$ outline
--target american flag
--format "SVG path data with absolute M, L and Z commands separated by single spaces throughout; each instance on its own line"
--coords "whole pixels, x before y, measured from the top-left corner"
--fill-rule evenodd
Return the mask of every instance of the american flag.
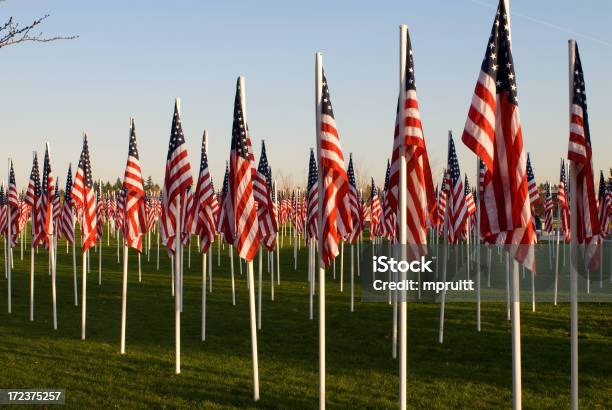
M 24 200 L 29 206 L 31 210 L 31 219 L 32 239 L 31 246 L 34 247 L 39 244 L 40 237 L 39 232 L 41 228 L 39 219 L 40 213 L 40 203 L 41 191 L 40 176 L 37 153 L 34 154 L 32 167 L 28 186 Z
M 550 184 L 546 183 L 546 188 L 544 204 L 545 218 L 544 231 L 550 234 L 553 230 L 553 218 L 554 206 L 551 193 Z
M 566 189 L 567 180 L 566 179 L 566 171 L 565 162 L 561 159 L 560 180 L 557 196 L 558 207 L 560 208 L 561 230 L 564 236 L 566 242 L 569 242 L 571 234 L 570 227 L 570 215 L 569 204 L 567 200 Z
M 372 178 L 371 188 L 370 205 L 370 237 L 373 238 L 378 235 L 379 226 L 380 218 L 382 211 L 380 200 L 377 189 L 374 182 L 374 179 Z
M 55 188 L 52 201 L 53 219 L 53 224 L 55 228 L 56 234 L 58 240 L 61 233 L 60 225 L 61 217 L 61 201 L 59 187 L 60 181 L 58 177 L 55 182 Z
M 382 219 L 381 224 L 384 232 L 384 236 L 391 241 L 395 236 L 396 219 L 396 215 L 390 204 L 391 195 L 389 191 L 389 185 L 391 168 L 390 161 L 388 161 L 387 165 L 384 188 L 384 195 L 382 203 Z
M 481 197 L 481 230 L 487 242 L 503 242 L 516 260 L 533 271 L 535 267 L 535 262 L 533 248 L 534 236 L 531 218 L 531 210 L 526 173 L 526 154 L 522 139 L 514 66 L 511 49 L 510 28 L 509 17 L 505 8 L 504 0 L 500 0 L 469 111 L 462 137 L 463 142 L 483 161 L 486 169 L 482 186 L 484 191 Z
M 12 161 L 10 161 L 9 182 L 7 193 L 7 212 L 10 212 L 11 218 L 10 230 L 11 230 L 10 246 L 12 247 L 16 245 L 19 231 L 20 203 L 16 185 L 15 175 Z M 8 225 L 8 213 L 7 215 L 7 227 Z
M 530 156 L 528 152 L 527 157 L 527 167 L 526 172 L 527 170 L 528 189 L 530 202 L 532 209 L 532 215 L 533 213 L 533 207 L 539 204 L 541 200 L 539 194 L 538 188 L 536 183 L 534 173 L 531 165 Z
M 474 196 L 470 187 L 468 180 L 467 174 L 466 173 L 465 178 L 464 192 L 466 203 L 467 211 L 470 216 L 475 214 L 476 212 L 476 207 L 475 203 Z
M 606 207 L 608 211 L 605 218 L 605 231 L 609 236 L 610 230 L 610 226 L 609 228 L 610 220 L 612 217 L 612 181 L 608 181 L 607 186 L 605 199 L 606 203 L 605 207 Z
M 74 217 L 73 214 L 71 194 L 72 188 L 72 176 L 71 165 L 69 165 L 64 196 L 64 200 L 62 206 L 61 212 L 61 216 L 59 228 L 62 237 L 65 238 L 71 245 L 74 241 L 74 226 L 73 221 Z
M 444 227 L 446 214 L 447 201 L 448 193 L 448 174 L 445 168 L 443 171 L 443 176 L 441 185 L 438 193 L 437 208 L 438 232 L 439 235 L 442 236 L 444 231 Z
M 575 59 L 573 69 L 572 93 L 573 97 L 570 106 L 571 115 L 568 154 L 568 159 L 575 162 L 576 176 L 576 186 L 572 186 L 572 195 L 576 195 L 577 210 L 571 210 L 577 212 L 576 219 L 577 223 L 576 232 L 577 243 L 586 245 L 585 254 L 585 264 L 591 271 L 599 268 L 599 257 L 598 257 L 600 226 L 594 186 L 594 177 L 592 165 L 592 150 L 588 118 L 584 76 L 577 43 L 575 49 Z
M 180 204 L 177 204 L 177 200 L 180 195 L 183 195 L 187 188 L 192 185 L 192 179 L 190 165 L 181 122 L 177 100 L 175 103 L 173 119 L 171 129 L 165 172 L 164 184 L 162 192 L 162 209 L 161 228 L 162 240 L 167 249 L 170 254 L 174 253 L 174 242 L 176 234 L 181 231 L 180 220 L 178 216 Z
M 257 170 L 253 179 L 253 189 L 255 201 L 257 202 L 257 211 L 259 231 L 260 237 L 266 247 L 270 251 L 274 249 L 276 241 L 276 234 L 278 230 L 273 208 L 271 179 L 270 170 L 268 163 L 264 141 L 262 141 L 262 147 L 260 159 Z
M 217 223 L 217 231 L 222 234 L 225 242 L 233 246 L 234 241 L 233 234 L 233 230 L 230 225 L 230 221 L 234 217 L 226 214 L 225 201 L 229 188 L 229 162 L 226 162 L 226 168 L 224 176 L 222 188 L 219 194 L 219 200 L 220 208 L 219 215 Z
M 604 236 L 609 234 L 609 221 L 610 209 L 609 196 L 604 176 L 602 171 L 600 171 L 600 179 L 598 197 L 599 212 L 598 215 L 600 223 L 600 228 L 601 232 Z
M 192 186 L 189 186 L 181 197 L 180 206 L 181 204 L 181 243 L 186 246 L 190 244 L 191 238 L 191 232 L 193 228 L 193 203 L 194 199 L 193 197 Z
M 243 95 L 239 78 L 237 82 L 234 109 L 228 180 L 229 184 L 224 199 L 223 209 L 229 230 L 226 239 L 232 238 L 237 250 L 238 255 L 247 261 L 252 261 L 259 247 L 257 212 L 253 192 L 253 166 L 250 153 L 248 131 L 243 109 Z
M 40 212 L 38 220 L 39 228 L 37 231 L 39 237 L 36 242 L 48 246 L 49 235 L 53 235 L 54 231 L 52 209 L 52 202 L 54 191 L 54 179 L 52 173 L 50 162 L 50 154 L 47 146 L 45 153 L 43 168 L 43 172 L 41 188 L 41 195 L 39 199 L 40 205 Z
M 407 32 L 407 43 L 405 85 L 406 98 L 402 109 L 398 106 L 391 163 L 390 178 L 388 194 L 390 206 L 399 226 L 400 155 L 403 146 L 407 167 L 407 205 L 407 240 L 410 258 L 418 257 L 427 253 L 426 245 L 427 241 L 427 219 L 433 225 L 437 224 L 436 202 L 426 145 L 420 117 L 414 72 L 414 64 L 412 48 L 409 33 Z M 396 238 L 399 239 L 399 227 L 395 232 Z M 404 135 L 400 135 L 402 128 Z
M 448 232 L 448 240 L 450 244 L 457 244 L 459 236 L 468 216 L 468 212 L 463 184 L 460 174 L 459 166 L 454 143 L 452 135 L 449 136 L 448 167 L 448 175 L 449 173 L 447 192 Z
M 323 73 L 322 93 L 320 104 L 321 108 L 320 119 L 321 123 L 320 136 L 320 171 L 322 175 L 322 187 L 321 198 L 323 211 L 322 220 L 323 225 L 322 234 L 323 247 L 321 254 L 321 260 L 325 268 L 329 267 L 332 261 L 339 253 L 338 244 L 339 238 L 344 237 L 352 231 L 352 224 L 349 199 L 349 187 L 348 176 L 344 167 L 344 159 L 341 148 L 339 135 L 337 130 L 331 102 L 327 79 Z
M 135 126 L 134 119 L 131 119 L 129 142 L 128 155 L 123 182 L 123 187 L 126 193 L 125 220 L 124 238 L 128 246 L 136 249 L 140 252 L 142 248 L 142 236 L 146 230 L 144 193 L 144 187 L 140 164 L 136 138 Z
M 96 236 L 97 240 L 101 241 L 103 237 L 103 232 L 105 212 L 105 202 L 102 197 L 101 190 L 101 185 L 99 184 L 95 187 L 96 193 Z
M 304 219 L 302 219 L 301 204 L 300 197 L 300 193 L 298 189 L 297 193 L 293 190 L 292 197 L 292 207 L 293 211 L 292 216 L 292 221 L 293 227 L 297 235 L 301 235 L 304 230 Z
M 350 234 L 346 239 L 348 243 L 355 244 L 361 233 L 362 225 L 360 218 L 359 199 L 356 185 L 352 154 L 350 154 L 349 159 L 349 163 L 347 173 L 349 181 L 349 185 L 350 189 L 349 194 L 351 216 L 353 228 Z
M 201 253 L 206 253 L 213 242 L 216 234 L 215 217 L 215 211 L 213 208 L 213 199 L 215 199 L 215 195 L 209 171 L 206 147 L 206 134 L 204 134 L 202 140 L 201 157 L 198 180 L 194 197 L 194 203 L 193 207 L 194 217 L 194 221 L 192 233 L 200 237 L 200 249 Z
M 116 200 L 117 204 L 114 217 L 115 229 L 119 231 L 124 232 L 125 210 L 125 203 L 126 195 L 125 190 L 122 186 L 116 196 L 117 198 Z
M 91 247 L 95 245 L 97 234 L 97 212 L 91 164 L 87 138 L 86 133 L 83 138 L 83 145 L 75 178 L 71 193 L 74 205 L 82 210 L 81 225 L 81 229 L 83 237 L 82 246 L 82 252 L 84 253 Z
M 317 165 L 314 152 L 311 148 L 310 153 L 307 187 L 307 207 L 306 230 L 306 240 L 314 239 L 318 239 L 318 178 Z

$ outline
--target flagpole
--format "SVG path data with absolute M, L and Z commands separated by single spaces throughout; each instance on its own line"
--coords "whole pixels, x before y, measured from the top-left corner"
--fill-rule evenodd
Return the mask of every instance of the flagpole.
M 570 313 L 571 335 L 571 409 L 578 410 L 578 305 L 577 301 L 578 285 L 577 259 L 578 254 L 577 249 L 578 245 L 577 238 L 577 224 L 576 165 L 573 160 L 569 160 L 570 187 L 573 190 L 570 196 L 570 230 L 571 234 L 570 247 Z M 573 91 L 574 85 L 573 81 L 574 75 L 575 51 L 576 41 L 572 39 L 568 40 L 569 64 L 569 115 L 571 124 L 571 108 L 573 97 Z
M 452 187 L 449 187 L 448 192 L 449 194 L 446 199 L 443 226 L 443 241 L 444 251 L 443 260 L 442 283 L 446 282 L 448 262 L 448 252 L 450 244 L 448 242 L 448 225 L 450 222 L 448 217 L 450 201 L 451 197 Z M 445 310 L 446 294 L 446 286 L 442 290 L 440 300 L 439 336 L 438 340 L 441 345 L 443 343 L 444 331 Z M 449 143 L 452 133 L 449 129 L 448 137 Z
M 325 410 L 326 378 L 326 361 L 325 304 L 325 270 L 322 257 L 323 251 L 323 180 L 321 166 L 321 103 L 323 76 L 322 67 L 322 54 L 318 51 L 315 55 L 315 98 L 316 132 L 317 162 L 320 168 L 318 175 L 318 190 L 320 197 L 317 204 L 318 210 L 318 251 L 319 295 L 319 410 Z
M 276 248 L 276 267 L 277 281 L 277 285 L 280 285 L 280 263 L 279 250 L 280 248 L 279 243 L 278 236 L 280 233 L 280 226 L 277 233 Z M 277 227 L 278 225 L 278 215 L 280 212 L 278 197 L 276 179 L 274 182 L 275 197 L 277 213 L 276 217 L 277 221 Z
M 203 342 L 206 338 L 206 295 L 207 289 L 206 291 L 207 284 L 206 269 L 207 255 L 205 251 L 202 254 L 202 313 L 201 336 Z M 210 245 L 212 247 L 212 241 Z
M 235 307 L 235 287 L 234 270 L 233 249 L 233 245 L 228 245 L 228 250 L 230 258 L 230 268 L 231 276 L 232 296 L 232 303 Z
M 30 246 L 30 321 L 34 321 L 34 301 L 35 281 L 35 277 L 34 273 L 35 267 L 34 239 L 35 227 L 34 229 L 35 222 L 34 218 L 36 214 L 35 210 L 38 204 L 34 203 L 32 208 L 31 219 L 32 219 L 31 226 L 31 230 L 32 236 Z M 37 162 L 37 156 L 36 151 L 33 151 L 33 161 L 36 160 Z M 40 200 L 36 197 L 36 201 Z
M 7 227 L 8 257 L 8 264 L 7 277 L 8 281 L 7 285 L 8 297 L 8 313 L 11 314 L 12 312 L 12 302 L 11 298 L 12 290 L 12 244 L 11 236 L 12 224 L 12 212 L 10 202 L 9 195 L 7 195 Z M 9 157 L 8 162 L 8 181 L 9 181 L 7 193 L 10 192 L 11 181 L 10 176 L 11 163 L 11 159 Z
M 175 373 L 180 375 L 181 369 L 181 364 L 180 357 L 181 351 L 180 347 L 181 343 L 181 318 L 182 302 L 181 269 L 182 266 L 181 253 L 182 246 L 181 241 L 181 234 L 182 230 L 181 223 L 181 193 L 179 192 L 175 199 L 176 219 L 175 235 L 173 243 L 174 247 L 174 266 L 175 310 Z M 180 98 L 177 97 L 175 101 L 177 114 L 180 116 Z
M 399 305 L 399 329 L 400 333 L 399 366 L 400 410 L 405 410 L 407 405 L 407 305 L 405 291 L 401 291 L 401 299 Z M 407 194 L 406 190 L 407 178 L 407 167 L 405 153 L 405 143 L 400 144 L 400 156 L 399 207 L 399 243 L 401 252 L 401 256 L 400 260 L 406 260 L 407 256 L 406 252 L 407 242 Z M 403 113 L 406 99 L 406 85 L 405 83 L 406 71 L 407 41 L 408 25 L 400 25 L 399 75 L 400 99 L 399 103 L 401 112 Z M 399 136 L 405 135 L 405 125 L 404 121 L 400 121 L 399 126 Z M 401 279 L 404 280 L 406 275 L 402 272 Z
M 159 217 L 157 221 L 156 238 L 157 245 L 156 256 L 156 270 L 159 271 L 159 258 L 160 238 L 160 231 L 159 227 L 160 221 Z
M 258 301 L 257 324 L 257 330 L 261 330 L 262 303 L 262 258 L 263 248 L 260 244 L 258 255 Z
M 126 315 L 127 293 L 128 267 L 128 255 L 129 251 L 128 246 L 126 241 L 124 241 L 123 252 L 123 264 L 122 287 L 122 306 L 121 329 L 120 353 L 125 355 L 125 344 L 126 322 Z
M 475 239 L 476 253 L 476 274 L 477 296 L 477 331 L 481 332 L 481 264 L 480 266 L 481 258 L 480 233 L 481 207 L 481 201 L 480 194 L 481 196 L 480 175 L 480 158 L 477 156 L 476 161 L 477 168 L 476 179 L 477 190 L 476 213 Z

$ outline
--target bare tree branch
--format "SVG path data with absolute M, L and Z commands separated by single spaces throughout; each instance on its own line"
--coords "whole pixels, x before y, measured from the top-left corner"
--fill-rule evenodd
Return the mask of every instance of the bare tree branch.
M 35 20 L 27 26 L 20 27 L 20 23 L 14 21 L 13 17 L 10 17 L 9 20 L 0 27 L 0 48 L 24 42 L 39 42 L 43 43 L 61 40 L 71 40 L 79 37 L 75 35 L 71 36 L 57 36 L 47 37 L 41 32 L 35 34 L 31 34 L 33 28 L 34 29 L 50 16 L 47 14 L 42 17 Z

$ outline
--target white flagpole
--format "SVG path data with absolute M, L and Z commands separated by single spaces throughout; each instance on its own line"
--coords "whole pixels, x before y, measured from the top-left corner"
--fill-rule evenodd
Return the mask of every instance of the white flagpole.
M 12 246 L 11 242 L 12 218 L 12 212 L 10 204 L 7 202 L 7 234 L 8 252 L 7 252 L 9 260 L 8 261 L 8 266 L 7 275 L 8 281 L 7 285 L 8 295 L 8 313 L 11 314 L 12 312 L 12 302 L 11 298 L 12 294 Z M 9 183 L 7 193 L 10 189 L 10 170 L 11 160 L 9 157 L 8 162 L 8 169 Z
M 511 307 L 512 317 L 511 325 L 512 331 L 512 352 L 513 394 L 513 410 L 520 410 L 522 406 L 522 401 L 521 350 L 521 337 L 520 314 L 520 294 L 518 261 L 511 257 L 512 275 L 512 303 Z
M 220 262 L 221 248 L 222 243 L 221 242 L 221 235 L 219 234 L 217 234 L 218 250 L 217 254 L 217 258 L 218 266 L 220 266 Z
M 161 235 L 159 227 L 160 222 L 159 218 L 157 222 L 156 237 L 157 246 L 156 255 L 156 270 L 159 271 L 159 257 L 160 239 L 160 235 Z
M 34 271 L 35 269 L 35 263 L 34 240 L 34 226 L 35 222 L 32 217 L 31 228 L 32 234 L 32 238 L 30 246 L 30 321 L 34 321 L 34 301 L 35 279 Z M 33 157 L 37 156 L 35 150 L 33 153 Z
M 256 318 L 254 286 L 254 277 L 253 260 L 249 261 L 245 261 L 247 266 L 247 278 L 249 293 L 249 304 L 250 318 L 251 336 L 252 354 L 253 376 L 254 389 L 253 392 L 254 401 L 259 401 L 259 381 L 258 362 L 257 341 Z M 245 85 L 244 76 L 239 76 L 239 83 L 241 91 L 241 98 L 244 123 L 247 123 L 245 95 Z M 242 267 L 241 260 L 239 256 L 239 263 Z M 261 258 L 260 260 L 260 273 L 261 271 Z
M 206 302 L 207 292 L 206 288 L 207 286 L 206 269 L 207 255 L 205 251 L 202 255 L 202 312 L 201 337 L 204 342 L 206 338 Z M 210 252 L 210 247 L 209 250 Z
M 257 329 L 261 331 L 262 302 L 262 257 L 263 249 L 260 244 L 258 255 L 258 308 L 257 325 Z
M 128 267 L 128 254 L 129 250 L 128 247 L 127 242 L 124 241 L 123 252 L 123 264 L 122 287 L 122 306 L 121 329 L 120 353 L 125 355 L 125 345 L 126 323 L 126 315 L 127 293 Z
M 475 235 L 476 257 L 476 271 L 477 301 L 477 331 L 481 332 L 481 264 L 480 266 L 481 258 L 480 233 L 480 220 L 481 216 L 480 195 L 481 190 L 480 181 L 480 160 L 478 156 L 476 159 L 476 168 L 477 172 L 476 181 L 478 197 L 476 202 L 476 218 Z
M 578 410 L 578 297 L 577 258 L 578 254 L 577 249 L 578 245 L 577 240 L 577 222 L 576 165 L 574 161 L 569 160 L 570 172 L 570 186 L 573 191 L 570 196 L 570 229 L 571 233 L 570 252 L 570 312 L 571 334 L 571 406 L 572 410 Z M 571 108 L 573 97 L 573 91 L 574 85 L 573 80 L 574 76 L 575 50 L 576 43 L 573 39 L 568 41 L 569 61 L 569 113 L 571 122 Z
M 234 270 L 233 249 L 233 245 L 228 245 L 228 250 L 230 258 L 230 266 L 231 276 L 232 296 L 232 303 L 235 307 L 235 285 Z
M 210 289 L 209 293 L 212 292 L 212 241 L 208 251 L 208 268 L 209 284 L 211 291 Z
M 558 296 L 558 288 L 559 266 L 559 248 L 560 242 L 561 220 L 561 208 L 558 204 L 558 212 L 559 226 L 557 229 L 556 253 L 555 269 L 554 286 L 554 306 L 558 305 L 557 304 Z
M 309 319 L 313 321 L 313 308 L 314 286 L 315 267 L 314 246 L 315 246 L 314 239 L 311 238 L 309 241 L 308 266 L 309 295 Z
M 400 410 L 405 410 L 407 405 L 407 305 L 405 291 L 401 291 L 401 299 L 399 303 L 399 329 L 400 333 L 399 342 L 399 375 L 400 381 L 399 386 L 400 406 Z M 401 252 L 401 256 L 400 260 L 406 260 L 407 256 L 406 248 L 407 246 L 407 194 L 406 190 L 407 178 L 407 168 L 404 143 L 400 145 L 400 154 L 399 209 L 399 243 Z M 399 71 L 400 105 L 402 112 L 405 104 L 406 98 L 405 76 L 406 72 L 407 38 L 408 27 L 401 24 L 400 29 Z M 400 135 L 404 135 L 405 126 L 404 121 L 400 121 Z M 401 279 L 404 280 L 406 275 L 402 272 Z
M 75 244 L 76 240 L 75 229 L 75 220 L 73 215 L 72 224 L 72 228 L 74 237 L 72 243 L 72 254 L 73 276 L 73 281 L 75 306 L 78 306 L 78 283 L 77 279 L 76 260 Z M 33 261 L 32 263 L 32 268 L 33 266 Z
M 181 277 L 181 267 L 182 263 L 181 256 L 181 249 L 182 247 L 180 238 L 181 228 L 181 216 L 180 193 L 175 200 L 175 204 L 177 215 L 177 226 L 175 230 L 174 245 L 174 268 L 175 310 L 175 370 L 176 374 L 180 374 L 181 368 L 180 360 L 181 326 L 182 296 Z M 177 99 L 177 106 L 181 100 Z
M 350 267 L 351 277 L 350 279 L 351 283 L 351 294 L 350 309 L 352 313 L 354 310 L 354 244 L 351 243 L 350 249 L 351 261 L 351 269 Z
M 318 243 L 319 299 L 319 406 L 320 410 L 325 409 L 326 381 L 326 358 L 325 307 L 325 270 L 322 257 L 323 243 L 323 198 L 320 197 L 318 203 L 318 230 L 319 234 Z M 321 103 L 323 75 L 322 70 L 322 54 L 318 52 L 315 55 L 315 97 L 316 131 L 317 163 L 321 165 Z M 321 170 L 319 170 L 318 177 L 318 192 L 322 195 L 323 191 L 323 180 Z
M 277 184 L 275 179 L 274 183 L 275 197 L 277 213 L 276 220 L 277 218 L 277 227 L 278 229 L 276 241 L 276 269 L 277 281 L 277 285 L 280 285 L 280 269 L 279 244 L 279 240 L 278 236 L 280 235 L 280 231 L 281 231 L 280 227 L 278 224 L 278 213 L 280 213 L 279 200 L 278 202 Z
M 343 286 L 344 258 L 344 240 L 341 240 L 341 252 L 340 257 L 341 255 L 340 262 L 340 291 L 342 294 L 343 290 Z
M 447 234 L 449 221 L 448 220 L 449 198 L 447 198 L 445 209 L 443 224 L 443 242 L 444 252 L 443 259 L 442 282 L 446 283 L 448 260 L 448 252 L 449 246 Z M 439 331 L 439 338 L 438 340 L 440 344 L 443 343 L 444 329 L 445 312 L 446 290 L 445 286 L 442 290 L 440 300 L 440 308 Z M 451 136 L 451 131 L 449 131 L 449 141 Z
M 171 292 L 172 296 L 175 296 L 175 275 L 174 271 L 175 267 L 174 259 L 174 255 L 170 255 L 171 275 Z
M 141 252 L 139 252 L 137 253 L 138 269 L 138 282 L 141 283 L 142 274 L 141 265 Z

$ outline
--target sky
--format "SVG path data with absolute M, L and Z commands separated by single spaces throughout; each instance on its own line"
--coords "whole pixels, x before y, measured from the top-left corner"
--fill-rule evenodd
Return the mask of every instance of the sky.
M 11 16 L 24 23 L 47 13 L 51 15 L 40 28 L 48 35 L 79 35 L 76 40 L 40 44 L 28 43 L 0 49 L 3 77 L 0 116 L 1 156 L 14 158 L 18 186 L 26 186 L 34 149 L 42 159 L 45 142 L 50 141 L 53 172 L 63 185 L 68 164 L 77 164 L 84 130 L 88 133 L 94 178 L 113 181 L 123 175 L 127 155 L 130 117 L 135 119 L 143 175 L 162 183 L 175 97 L 181 97 L 182 120 L 194 175 L 197 179 L 202 131 L 208 129 L 210 172 L 219 188 L 229 151 L 236 77 L 245 75 L 246 109 L 257 161 L 262 138 L 266 141 L 268 160 L 279 183 L 305 186 L 309 149 L 315 145 L 314 54 L 321 52 L 345 159 L 352 153 L 359 177 L 383 184 L 386 162 L 391 152 L 398 87 L 399 25 L 407 23 L 411 36 L 421 117 L 435 182 L 439 182 L 446 157 L 448 130 L 454 131 L 461 170 L 475 182 L 476 158 L 460 140 L 496 8 L 495 0 L 413 1 L 151 1 L 8 0 L 0 3 L 1 20 Z M 524 142 L 530 154 L 537 182 L 558 182 L 560 157 L 567 155 L 568 127 L 568 84 L 567 39 L 577 39 L 585 72 L 595 171 L 612 167 L 610 96 L 612 92 L 612 2 L 605 0 L 578 2 L 566 0 L 512 0 L 510 5 L 514 58 Z

